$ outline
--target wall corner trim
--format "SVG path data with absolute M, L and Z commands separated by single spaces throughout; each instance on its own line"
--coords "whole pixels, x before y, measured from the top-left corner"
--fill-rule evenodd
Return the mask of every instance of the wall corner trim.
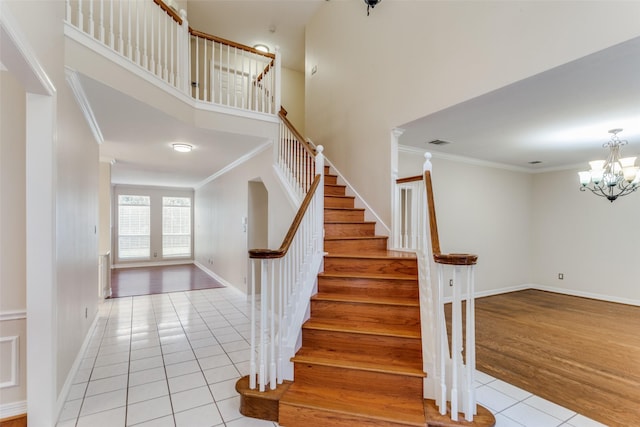
M 101 144 L 105 141 L 99 125 L 96 119 L 81 82 L 76 71 L 68 67 L 65 67 L 65 76 L 67 84 L 69 85 L 72 91 L 78 105 L 97 143 Z

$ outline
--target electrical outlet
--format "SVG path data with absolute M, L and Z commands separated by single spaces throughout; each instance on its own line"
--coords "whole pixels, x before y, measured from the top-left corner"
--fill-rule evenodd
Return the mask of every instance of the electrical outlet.
M 449 282 L 449 286 L 453 286 L 453 279 L 450 279 Z
M 563 273 L 559 273 L 558 275 L 558 279 L 561 280 L 565 279 L 564 278 L 564 274 Z

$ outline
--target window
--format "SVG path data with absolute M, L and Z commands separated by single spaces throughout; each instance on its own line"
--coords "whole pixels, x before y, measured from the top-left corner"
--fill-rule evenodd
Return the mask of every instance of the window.
M 187 257 L 191 256 L 191 199 L 187 197 L 163 197 L 162 226 L 162 254 L 164 258 L 173 257 Z
M 121 259 L 150 259 L 150 196 L 126 195 L 118 195 L 118 257 Z

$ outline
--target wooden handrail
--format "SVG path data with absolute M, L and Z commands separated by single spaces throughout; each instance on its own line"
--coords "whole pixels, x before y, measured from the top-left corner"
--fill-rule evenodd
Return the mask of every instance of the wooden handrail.
M 426 170 L 424 173 L 424 178 L 427 195 L 427 200 L 429 215 L 431 242 L 434 261 L 439 264 L 456 265 L 475 265 L 477 262 L 477 255 L 469 254 L 442 254 L 440 250 L 436 216 L 431 175 L 430 171 Z
M 413 176 L 409 177 L 401 178 L 396 179 L 396 184 L 398 184 L 410 182 L 422 181 L 424 179 L 422 175 L 416 175 L 418 176 Z
M 279 249 L 275 250 L 269 249 L 253 249 L 249 250 L 249 257 L 253 259 L 274 259 L 284 257 L 288 251 L 290 246 L 306 212 L 317 189 L 321 180 L 321 175 L 317 174 L 308 192 L 299 208 L 297 213 Z
M 263 52 L 256 49 L 252 47 L 248 46 L 232 41 L 219 37 L 215 36 L 196 30 L 189 26 L 189 31 L 191 35 L 209 40 L 223 44 L 256 54 L 270 58 L 275 60 L 275 54 Z
M 286 126 L 294 135 L 303 146 L 309 154 L 315 157 L 316 151 L 305 139 L 293 125 L 286 117 L 287 113 L 285 109 L 281 107 L 280 111 L 279 111 L 278 115 L 282 121 Z
M 180 25 L 182 25 L 182 18 L 171 8 L 167 5 L 161 0 L 153 0 L 154 2 L 170 16 Z

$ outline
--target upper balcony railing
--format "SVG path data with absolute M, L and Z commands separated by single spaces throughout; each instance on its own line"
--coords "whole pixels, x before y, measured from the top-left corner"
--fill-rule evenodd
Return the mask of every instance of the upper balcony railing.
M 169 85 L 201 102 L 249 111 L 276 115 L 280 108 L 280 59 L 278 54 L 265 53 L 248 46 L 198 31 L 189 27 L 186 14 L 183 9 L 179 14 L 160 0 L 66 0 L 66 21 L 86 35 L 108 47 L 124 58 L 134 63 Z

